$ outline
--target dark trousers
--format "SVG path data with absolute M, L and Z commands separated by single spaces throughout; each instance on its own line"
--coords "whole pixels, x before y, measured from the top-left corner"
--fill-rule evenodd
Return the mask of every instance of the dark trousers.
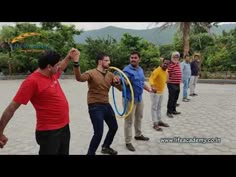
M 174 113 L 172 112 L 176 111 L 176 106 L 180 91 L 180 84 L 176 84 L 168 83 L 167 85 L 169 93 L 167 108 L 167 112 L 170 113 Z
M 40 147 L 39 151 L 39 155 L 69 155 L 69 151 L 70 135 L 70 130 L 69 125 L 68 123 L 65 127 L 58 129 L 55 130 L 39 131 L 36 130 L 36 140 Z
M 93 125 L 94 133 L 90 143 L 87 155 L 95 155 L 96 153 L 96 151 L 101 141 L 103 135 L 104 125 L 104 121 L 105 121 L 109 129 L 104 141 L 102 147 L 110 147 L 111 143 L 112 145 L 113 140 L 118 128 L 117 120 L 116 119 L 115 114 L 110 104 L 89 104 L 88 109 L 89 107 L 89 112 L 91 121 Z

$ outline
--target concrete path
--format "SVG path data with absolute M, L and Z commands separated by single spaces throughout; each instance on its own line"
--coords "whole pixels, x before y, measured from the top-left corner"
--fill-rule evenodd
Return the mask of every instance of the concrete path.
M 167 89 L 165 90 L 162 113 L 163 121 L 167 122 L 171 127 L 165 128 L 163 132 L 157 132 L 152 127 L 150 106 L 151 108 L 150 95 L 145 91 L 144 98 L 145 105 L 143 123 L 143 134 L 149 137 L 151 141 L 145 142 L 133 140 L 133 144 L 136 148 L 136 152 L 131 152 L 126 149 L 124 141 L 123 119 L 118 119 L 119 128 L 114 140 L 112 147 L 117 150 L 120 155 L 158 155 L 171 154 L 171 155 L 180 154 L 236 154 L 236 85 L 226 85 L 206 84 L 198 83 L 196 92 L 200 95 L 195 97 L 190 97 L 191 101 L 188 103 L 182 102 L 182 91 L 179 100 L 180 106 L 178 109 L 182 114 L 174 117 L 173 119 L 167 118 L 166 114 L 167 96 Z M 88 146 L 93 133 L 92 126 L 89 116 L 87 106 L 87 83 L 80 83 L 72 79 L 60 80 L 61 84 L 70 104 L 70 115 L 71 121 L 70 125 L 71 131 L 71 135 L 70 154 L 83 155 L 87 153 Z M 0 154 L 28 154 L 33 155 L 38 154 L 38 146 L 35 140 L 35 112 L 30 102 L 27 106 L 21 106 L 17 111 L 5 130 L 5 133 L 9 139 L 8 144 L 2 149 L 0 149 Z M 22 81 L 23 80 L 0 80 L 0 115 L 14 96 Z M 121 103 L 120 94 L 116 91 L 117 103 L 122 110 Z M 105 125 L 103 140 L 107 131 L 107 127 Z M 99 156 L 101 148 L 99 147 L 97 153 Z M 112 97 L 109 98 L 113 106 Z M 194 141 L 192 144 L 186 141 Z M 210 141 L 205 143 L 202 141 Z

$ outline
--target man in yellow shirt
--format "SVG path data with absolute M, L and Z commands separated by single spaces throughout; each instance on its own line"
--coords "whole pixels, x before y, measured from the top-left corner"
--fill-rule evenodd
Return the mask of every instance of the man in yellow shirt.
M 168 73 L 167 69 L 170 63 L 170 59 L 164 58 L 162 61 L 160 66 L 153 71 L 149 79 L 149 82 L 152 89 L 151 98 L 152 105 L 151 107 L 151 111 L 153 124 L 153 128 L 158 131 L 162 131 L 162 128 L 159 126 L 168 127 L 169 127 L 169 125 L 161 121 L 161 106 L 163 98 L 163 94 L 166 84 L 168 77 Z

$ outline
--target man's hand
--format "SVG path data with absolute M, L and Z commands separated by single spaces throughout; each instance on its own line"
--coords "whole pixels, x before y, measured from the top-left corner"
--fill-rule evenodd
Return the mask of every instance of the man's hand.
M 8 139 L 4 134 L 1 134 L 0 137 L 0 148 L 3 148 L 6 143 L 7 143 Z
M 80 53 L 77 49 L 73 48 L 72 48 L 69 53 L 70 57 L 73 61 L 74 62 L 78 62 L 79 61 Z
M 119 85 L 120 83 L 120 77 L 115 75 L 113 78 L 113 82 L 115 85 Z
M 155 93 L 157 92 L 157 89 L 155 87 L 151 87 L 152 92 Z

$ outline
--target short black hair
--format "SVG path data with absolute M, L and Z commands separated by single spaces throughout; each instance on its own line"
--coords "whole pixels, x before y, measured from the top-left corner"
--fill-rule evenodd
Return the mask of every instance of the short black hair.
M 47 51 L 44 51 L 42 55 L 39 57 L 38 61 L 38 65 L 40 69 L 45 69 L 48 64 L 51 64 L 49 65 L 53 66 L 60 61 L 61 57 L 57 52 L 49 50 L 45 50 Z
M 140 54 L 138 51 L 133 51 L 132 50 L 131 55 L 136 55 L 134 54 L 138 55 L 139 59 L 141 55 Z
M 163 61 L 164 62 L 166 60 L 170 61 L 172 59 L 168 58 L 164 58 Z
M 189 54 L 186 54 L 184 57 L 184 58 L 189 57 Z
M 103 60 L 105 56 L 106 58 L 108 55 L 106 53 L 102 52 L 100 54 L 99 52 L 96 56 L 96 63 L 97 65 L 99 60 Z

